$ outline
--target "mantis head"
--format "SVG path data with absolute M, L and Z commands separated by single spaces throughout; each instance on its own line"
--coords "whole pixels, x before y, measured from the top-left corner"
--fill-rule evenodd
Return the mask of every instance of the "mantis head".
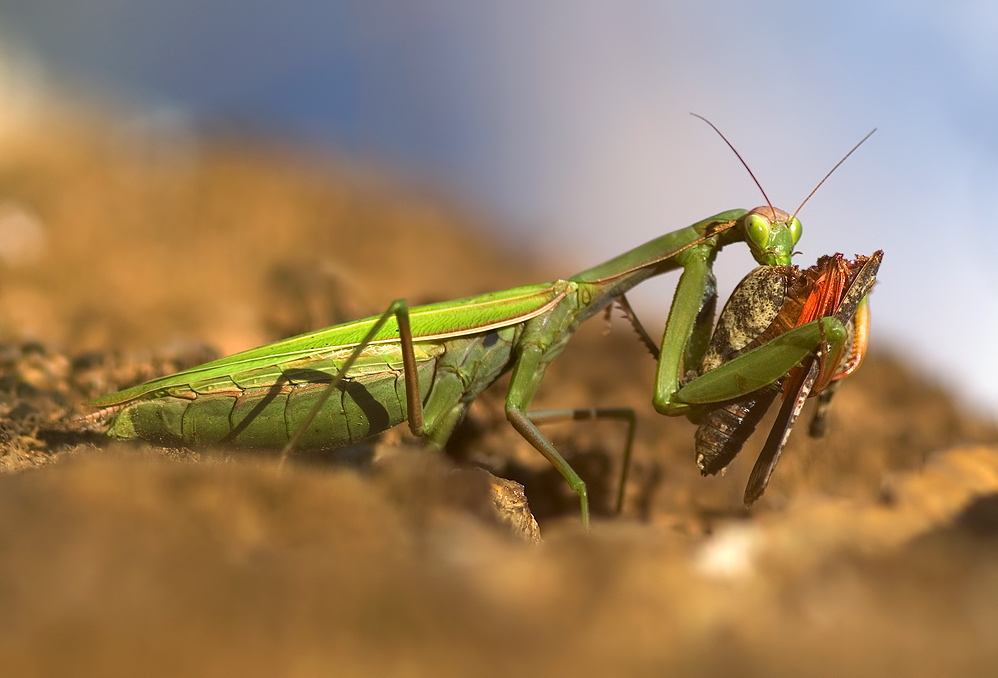
M 821 180 L 792 214 L 773 207 L 761 184 L 738 151 L 716 126 L 704 117 L 695 113 L 690 114 L 704 121 L 717 133 L 733 152 L 747 171 L 767 202 L 766 206 L 755 208 L 744 216 L 738 226 L 754 257 L 759 264 L 771 266 L 790 265 L 794 249 L 802 234 L 802 226 L 796 215 L 800 210 L 838 167 L 870 137 L 877 129 L 872 130 L 843 157 Z
M 794 249 L 802 234 L 802 225 L 797 217 L 779 209 L 767 205 L 753 209 L 742 218 L 739 226 L 755 260 L 761 265 L 772 266 L 790 265 Z

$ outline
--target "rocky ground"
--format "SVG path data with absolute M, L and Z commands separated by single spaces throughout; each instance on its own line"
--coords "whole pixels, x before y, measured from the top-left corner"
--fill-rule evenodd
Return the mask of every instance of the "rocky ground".
M 220 450 L 166 450 L 142 444 L 115 444 L 72 423 L 89 398 L 223 354 L 379 310 L 401 294 L 418 304 L 571 275 L 562 263 L 537 262 L 476 232 L 475 219 L 440 200 L 392 189 L 388 181 L 287 149 L 231 138 L 202 143 L 98 123 L 52 119 L 0 141 L 0 626 L 0 666 L 5 675 L 466 675 L 470 674 L 784 676 L 981 675 L 998 663 L 998 431 L 961 411 L 912 367 L 877 349 L 837 395 L 830 436 L 815 442 L 797 431 L 764 499 L 749 512 L 740 505 L 744 483 L 761 441 L 751 443 L 724 477 L 702 479 L 692 459 L 692 424 L 657 416 L 649 404 L 654 363 L 624 322 L 591 321 L 549 371 L 535 406 L 630 405 L 639 417 L 633 467 L 621 516 L 612 510 L 624 432 L 616 422 L 553 425 L 546 430 L 591 487 L 595 521 L 591 532 L 580 531 L 577 502 L 562 480 L 504 421 L 502 381 L 476 402 L 444 455 L 425 450 L 404 431 L 392 431 L 359 451 L 360 465 L 329 454 L 302 454 L 282 469 L 271 456 Z M 544 540 L 537 544 L 518 488 L 483 471 L 521 483 Z

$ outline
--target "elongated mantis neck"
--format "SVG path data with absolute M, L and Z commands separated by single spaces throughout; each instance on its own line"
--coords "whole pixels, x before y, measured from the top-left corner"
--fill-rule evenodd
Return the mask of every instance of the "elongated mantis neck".
M 571 280 L 585 285 L 580 291 L 581 304 L 585 307 L 580 314 L 583 319 L 604 308 L 613 300 L 650 277 L 681 268 L 688 271 L 691 266 L 706 266 L 708 273 L 718 252 L 726 245 L 738 241 L 745 241 L 759 265 L 772 266 L 790 265 L 794 248 L 801 236 L 802 228 L 798 218 L 766 204 L 749 211 L 738 209 L 720 213 L 684 229 L 663 235 L 604 263 L 574 276 Z
M 743 235 L 733 226 L 749 212 L 743 209 L 736 209 L 720 213 L 686 228 L 660 236 L 596 266 L 573 276 L 570 280 L 598 284 L 612 284 L 621 279 L 635 279 L 631 286 L 647 278 L 683 266 L 677 260 L 683 252 L 697 245 L 706 244 L 714 249 L 718 249 L 731 242 L 743 239 Z
M 663 235 L 628 251 L 608 261 L 573 276 L 570 280 L 586 284 L 587 309 L 582 318 L 588 317 L 604 308 L 615 299 L 648 278 L 685 267 L 688 257 L 706 258 L 712 263 L 718 251 L 726 245 L 744 239 L 743 230 L 734 227 L 749 211 L 742 209 L 736 209 L 720 213 L 684 229 Z

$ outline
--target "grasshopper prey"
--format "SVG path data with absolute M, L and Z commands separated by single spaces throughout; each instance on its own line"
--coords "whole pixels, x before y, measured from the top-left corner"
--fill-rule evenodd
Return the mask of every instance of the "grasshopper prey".
M 750 476 L 743 500 L 748 507 L 762 495 L 806 397 L 822 395 L 810 432 L 813 437 L 820 437 L 827 405 L 837 381 L 854 372 L 864 357 L 867 343 L 869 318 L 867 296 L 873 285 L 883 254 L 878 251 L 869 257 L 857 256 L 855 261 L 846 260 L 841 254 L 821 257 L 814 266 L 801 273 L 795 266 L 758 267 L 748 274 L 738 285 L 723 309 L 707 350 L 692 377 L 710 373 L 719 365 L 735 359 L 801 325 L 818 319 L 826 330 L 822 345 L 784 378 L 745 396 L 733 399 L 701 413 L 695 439 L 697 463 L 704 475 L 721 472 L 738 453 L 778 394 L 783 393 L 784 403 L 773 429 Z
M 542 420 L 602 417 L 628 419 L 630 426 L 625 454 L 625 469 L 633 435 L 634 413 L 613 409 L 531 412 L 527 410 L 549 364 L 559 355 L 580 323 L 618 301 L 638 328 L 623 294 L 644 280 L 674 270 L 682 270 L 659 349 L 650 345 L 658 360 L 652 405 L 664 415 L 694 415 L 715 403 L 741 397 L 777 381 L 816 351 L 841 322 L 831 317 L 806 323 L 689 383 L 681 384 L 685 366 L 697 365 L 711 334 L 716 296 L 712 267 L 719 250 L 732 243 L 745 242 L 760 266 L 789 266 L 803 227 L 795 215 L 772 207 L 724 211 L 683 229 L 668 233 L 570 278 L 414 308 L 398 298 L 382 315 L 323 329 L 256 348 L 98 398 L 88 422 L 110 422 L 108 435 L 121 439 L 140 438 L 166 445 L 204 446 L 218 443 L 244 447 L 283 448 L 282 456 L 297 448 L 331 447 L 356 442 L 407 420 L 411 431 L 441 449 L 473 400 L 503 373 L 512 370 L 505 408 L 509 423 L 558 470 L 579 498 L 583 524 L 590 523 L 586 485 L 537 427 Z

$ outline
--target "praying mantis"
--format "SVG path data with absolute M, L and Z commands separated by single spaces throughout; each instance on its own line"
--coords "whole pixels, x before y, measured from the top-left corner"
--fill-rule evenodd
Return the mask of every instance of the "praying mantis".
M 796 215 L 774 208 L 767 199 L 766 206 L 725 211 L 677 231 L 667 233 L 570 278 L 412 308 L 402 299 L 394 300 L 382 314 L 285 339 L 137 385 L 92 401 L 97 410 L 85 418 L 90 423 L 109 423 L 108 436 L 123 439 L 138 438 L 165 445 L 202 446 L 216 444 L 263 448 L 283 447 L 282 459 L 295 449 L 339 446 L 362 440 L 407 420 L 412 434 L 425 438 L 432 447 L 442 448 L 472 401 L 504 372 L 512 371 L 504 408 L 509 423 L 556 468 L 579 498 L 582 524 L 590 525 L 587 486 L 536 424 L 556 419 L 600 417 L 622 418 L 621 411 L 614 408 L 532 412 L 528 409 L 548 366 L 560 353 L 581 323 L 617 301 L 658 358 L 652 403 L 661 414 L 696 416 L 716 403 L 744 396 L 780 379 L 818 349 L 828 336 L 842 333 L 844 321 L 831 315 L 790 330 L 746 354 L 684 384 L 684 366 L 696 365 L 711 334 L 717 289 L 712 269 L 717 254 L 727 245 L 743 241 L 761 266 L 789 266 L 803 227 Z M 648 337 L 627 304 L 625 293 L 648 278 L 677 270 L 682 270 L 659 348 Z M 815 190 L 870 136 L 866 136 L 819 183 Z M 633 437 L 632 412 L 625 457 Z

